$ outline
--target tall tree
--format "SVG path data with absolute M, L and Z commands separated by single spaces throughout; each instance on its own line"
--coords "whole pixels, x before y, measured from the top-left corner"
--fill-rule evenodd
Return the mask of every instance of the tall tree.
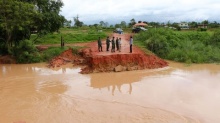
M 75 22 L 74 26 L 78 27 L 82 27 L 83 24 L 84 23 L 79 20 L 79 16 L 77 15 L 78 16 L 74 17 L 74 22 Z
M 103 27 L 105 26 L 105 22 L 104 21 L 100 21 L 100 26 Z
M 62 15 L 59 14 L 60 11 L 63 4 L 61 0 L 25 0 L 27 1 L 34 4 L 36 9 L 38 13 L 38 16 L 36 16 L 35 21 L 35 27 L 38 33 L 38 37 L 39 36 L 49 33 L 57 31 L 63 26 L 65 19 Z
M 19 41 L 30 37 L 30 28 L 34 26 L 34 17 L 38 15 L 34 9 L 34 5 L 29 3 L 12 0 L 0 0 L 0 28 L 2 33 L 0 38 L 3 39 L 0 41 L 4 41 L 5 44 L 8 50 L 9 50 L 12 45 L 13 42 L 17 42 Z
M 109 26 L 109 23 L 107 22 L 105 22 L 104 26 L 107 27 Z
M 120 28 L 121 26 L 121 24 L 115 24 L 115 28 Z
M 136 25 L 135 19 L 134 18 L 130 20 L 129 26 L 132 27 L 135 23 Z
M 121 26 L 122 28 L 126 28 L 126 22 L 125 21 L 121 21 Z
M 66 20 L 65 18 L 64 25 L 64 26 L 68 27 L 72 27 L 71 26 L 72 21 L 70 20 Z
M 204 24 L 208 25 L 209 23 L 209 21 L 208 20 L 204 20 L 203 22 L 202 20 L 202 24 Z
M 194 21 L 190 22 L 189 23 L 190 28 L 197 28 L 198 27 L 198 23 Z
M 159 27 L 160 25 L 160 23 L 158 22 L 149 22 L 149 25 L 155 27 Z
M 33 30 L 37 31 L 37 37 L 50 32 L 58 31 L 61 26 L 62 28 L 65 18 L 59 14 L 60 10 L 63 5 L 62 1 L 60 0 L 0 0 L 0 28 L 2 33 L 0 39 L 3 39 L 8 49 L 11 47 L 13 42 L 18 42 L 22 40 L 30 38 L 31 33 L 29 33 Z
M 218 24 L 215 20 L 214 22 L 209 23 L 209 27 L 212 28 L 218 28 L 219 26 L 219 22 Z

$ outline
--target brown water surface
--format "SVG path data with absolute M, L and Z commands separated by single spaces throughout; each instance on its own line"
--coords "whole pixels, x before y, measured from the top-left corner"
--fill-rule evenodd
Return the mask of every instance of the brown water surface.
M 48 69 L 44 63 L 38 64 L 12 65 L 0 65 L 0 123 L 74 123 L 98 123 L 102 122 L 109 123 L 147 123 L 220 123 L 220 65 L 210 64 L 193 65 L 189 66 L 182 64 L 170 62 L 170 67 L 159 69 L 135 71 L 116 73 L 102 73 L 85 75 L 79 74 L 80 68 L 69 65 L 56 69 Z

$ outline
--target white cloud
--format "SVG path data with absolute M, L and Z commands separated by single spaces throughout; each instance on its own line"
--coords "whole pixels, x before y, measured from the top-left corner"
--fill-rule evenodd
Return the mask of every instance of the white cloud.
M 63 0 L 64 4 L 61 14 L 65 16 L 69 20 L 76 16 L 78 13 L 80 20 L 87 24 L 99 23 L 101 20 L 106 21 L 110 23 L 119 23 L 124 20 L 128 22 L 130 19 L 135 18 L 136 21 L 140 20 L 145 21 L 157 21 L 161 22 L 174 21 L 199 21 L 207 19 L 212 20 L 220 21 L 220 18 L 218 13 L 220 10 L 220 1 L 218 0 L 160 0 L 82 0 Z

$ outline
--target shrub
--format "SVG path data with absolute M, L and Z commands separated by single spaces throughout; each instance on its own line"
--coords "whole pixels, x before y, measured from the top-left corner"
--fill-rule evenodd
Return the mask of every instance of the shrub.
M 212 45 L 220 46 L 220 30 L 216 30 L 213 35 L 212 35 L 209 43 Z
M 198 28 L 197 31 L 207 31 L 207 29 L 205 28 Z
M 169 29 L 165 29 L 161 28 L 162 29 L 150 29 L 147 31 L 139 34 L 135 36 L 135 40 L 133 41 L 142 42 L 137 44 L 141 45 L 145 45 L 146 48 L 153 52 L 157 55 L 163 58 L 172 60 L 180 62 L 191 63 L 205 63 L 216 62 L 220 62 L 220 53 L 219 55 L 220 49 L 219 50 L 220 42 L 220 32 L 219 30 L 215 32 L 211 37 L 207 32 L 187 31 L 182 32 L 180 31 L 174 31 Z
M 156 35 L 153 36 L 146 41 L 146 45 L 148 49 L 149 49 L 153 52 L 164 58 L 165 58 L 166 54 L 168 54 L 169 50 L 167 40 L 164 36 Z
M 1 51 L 0 49 L 0 55 L 4 55 L 8 54 L 8 51 L 6 45 L 4 43 L 0 43 L 0 47 Z
M 42 52 L 42 60 L 44 61 L 48 61 L 52 59 L 53 57 L 57 56 L 63 52 L 63 51 L 67 49 L 67 47 L 63 48 L 59 47 L 49 47 L 48 49 Z
M 20 43 L 17 47 L 14 47 L 13 50 L 13 55 L 15 56 L 17 63 L 33 63 L 40 62 L 41 60 L 41 56 L 38 52 L 36 48 L 31 41 L 26 40 L 21 42 Z

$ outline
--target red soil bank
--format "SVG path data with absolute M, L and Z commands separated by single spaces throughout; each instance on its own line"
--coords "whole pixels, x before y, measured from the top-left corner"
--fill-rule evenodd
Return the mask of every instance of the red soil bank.
M 115 54 L 111 55 L 102 56 L 98 55 L 96 56 L 92 56 L 86 57 L 86 59 L 87 67 L 83 68 L 81 73 L 87 73 L 100 72 L 104 72 L 117 71 L 115 72 L 126 71 L 136 70 L 149 69 L 160 68 L 164 67 L 168 65 L 167 62 L 153 55 L 134 54 Z
M 0 56 L 0 64 L 15 64 L 16 62 L 14 58 L 11 56 L 7 55 L 5 56 Z
M 49 63 L 48 67 L 54 67 L 52 68 L 56 67 L 60 67 L 61 65 L 65 65 L 66 63 L 71 62 L 78 63 L 80 59 L 80 57 L 76 55 L 75 56 L 72 52 L 72 49 L 71 48 L 67 50 L 62 53 L 58 56 L 52 59 Z

